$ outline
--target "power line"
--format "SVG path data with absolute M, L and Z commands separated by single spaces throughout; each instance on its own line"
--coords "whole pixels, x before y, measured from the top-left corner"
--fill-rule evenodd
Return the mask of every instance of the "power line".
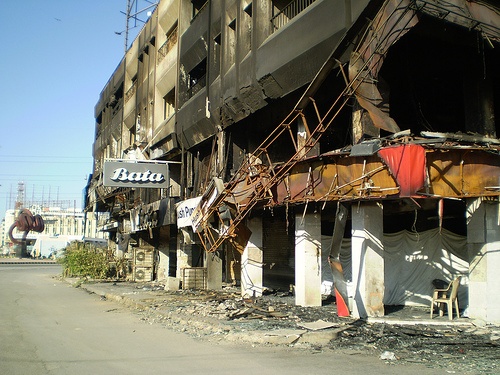
M 52 156 L 48 155 L 41 156 L 41 155 L 2 155 L 0 153 L 0 157 L 13 157 L 32 158 L 46 158 L 65 159 L 88 159 L 86 158 L 92 159 L 92 157 L 90 156 L 62 156 L 56 155 Z
M 10 163 L 8 164 L 17 163 L 21 163 L 40 164 L 45 164 L 49 162 L 51 163 L 49 164 L 85 164 L 89 163 L 89 161 L 83 162 L 84 161 L 78 162 L 73 162 L 67 161 L 69 162 L 59 161 L 42 161 L 24 160 L 0 160 L 0 163 Z
M 22 176 L 22 178 L 26 179 L 26 177 L 65 177 L 65 181 L 67 177 L 76 177 L 80 178 L 81 177 L 80 173 L 79 175 L 68 175 L 64 174 L 62 175 L 58 175 L 38 174 L 26 174 L 23 173 L 19 174 L 0 174 L 0 176 Z M 86 176 L 82 176 L 85 177 L 86 179 Z

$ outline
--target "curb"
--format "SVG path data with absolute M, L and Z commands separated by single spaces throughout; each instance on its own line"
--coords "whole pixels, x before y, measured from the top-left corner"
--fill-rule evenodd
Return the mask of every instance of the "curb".
M 319 330 L 311 330 L 299 328 L 295 329 L 281 329 L 269 331 L 255 330 L 238 330 L 232 325 L 214 318 L 186 316 L 185 314 L 177 314 L 174 312 L 164 312 L 160 309 L 154 309 L 148 304 L 130 297 L 107 292 L 95 285 L 82 283 L 79 287 L 91 293 L 121 304 L 127 307 L 144 311 L 151 313 L 163 323 L 177 331 L 193 334 L 198 337 L 207 336 L 215 336 L 222 340 L 234 343 L 243 342 L 248 344 L 263 345 L 293 345 L 298 344 L 316 346 L 323 346 L 328 344 L 332 340 L 337 338 L 340 332 L 348 329 L 348 326 L 331 328 Z M 64 279 L 70 284 L 74 286 L 81 281 L 78 279 Z

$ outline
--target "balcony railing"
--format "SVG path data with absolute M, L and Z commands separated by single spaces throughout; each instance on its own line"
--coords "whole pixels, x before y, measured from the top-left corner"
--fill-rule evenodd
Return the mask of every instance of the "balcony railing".
M 178 30 L 176 27 L 168 36 L 168 37 L 164 44 L 159 48 L 158 53 L 158 59 L 157 63 L 159 64 L 173 48 L 177 43 L 178 35 Z
M 274 7 L 273 10 L 273 16 L 271 19 L 272 28 L 273 32 L 279 29 L 288 23 L 292 19 L 307 8 L 310 5 L 316 1 L 314 0 L 294 0 L 276 14 L 274 14 Z
M 206 86 L 206 75 L 203 75 L 203 76 L 193 80 L 191 80 L 191 84 L 188 90 L 188 97 L 191 98 L 203 88 Z
M 136 93 L 137 85 L 135 80 L 132 84 L 132 85 L 127 91 L 125 95 L 125 102 L 128 102 L 131 97 Z

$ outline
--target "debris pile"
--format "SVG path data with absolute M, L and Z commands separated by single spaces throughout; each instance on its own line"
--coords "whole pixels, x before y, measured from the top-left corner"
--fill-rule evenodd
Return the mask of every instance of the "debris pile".
M 356 350 L 371 351 L 375 353 L 382 353 L 381 359 L 390 361 L 395 360 L 402 362 L 421 363 L 434 368 L 448 368 L 454 365 L 459 366 L 461 371 L 468 373 L 482 373 L 491 374 L 500 372 L 500 331 L 475 327 L 473 326 L 468 327 L 430 326 L 416 323 L 415 325 L 407 326 L 376 323 L 372 325 L 362 321 L 357 321 L 342 333 L 337 339 L 328 343 L 331 349 L 347 348 Z
M 234 343 L 245 342 L 291 346 L 308 350 L 338 350 L 369 353 L 388 363 L 419 363 L 432 368 L 453 368 L 459 366 L 460 373 L 481 374 L 500 373 L 500 327 L 478 327 L 463 318 L 464 325 L 448 325 L 447 317 L 435 318 L 432 323 L 438 323 L 441 318 L 443 324 L 423 324 L 428 317 L 428 307 L 406 307 L 398 310 L 398 319 L 391 323 L 389 319 L 383 323 L 337 316 L 335 301 L 325 300 L 322 307 L 302 307 L 294 305 L 294 297 L 290 292 L 270 291 L 260 298 L 242 298 L 237 288 L 229 286 L 220 291 L 190 290 L 166 291 L 163 285 L 156 283 L 144 283 L 134 287 L 141 299 L 141 307 L 138 312 L 143 320 L 151 324 L 157 323 L 192 335 L 214 341 Z M 390 319 L 391 312 L 388 308 L 386 313 Z M 311 342 L 311 334 L 318 335 Z M 407 324 L 396 323 L 406 319 Z

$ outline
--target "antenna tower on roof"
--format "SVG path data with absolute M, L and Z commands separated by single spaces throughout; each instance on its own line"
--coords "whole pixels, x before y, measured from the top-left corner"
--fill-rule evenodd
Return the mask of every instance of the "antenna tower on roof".
M 121 32 L 114 32 L 118 35 L 120 35 L 124 32 L 125 34 L 124 48 L 125 54 L 129 47 L 129 34 L 131 30 L 138 27 L 142 27 L 147 21 L 154 11 L 159 2 L 160 1 L 138 0 L 127 0 L 126 12 L 120 12 L 126 15 L 126 25 L 125 30 Z

